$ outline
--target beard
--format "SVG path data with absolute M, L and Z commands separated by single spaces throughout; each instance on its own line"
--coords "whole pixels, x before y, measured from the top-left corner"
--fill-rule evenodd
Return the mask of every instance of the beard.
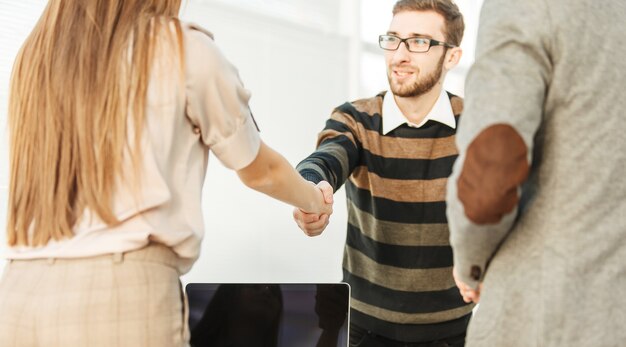
M 388 77 L 390 88 L 393 94 L 399 97 L 413 97 L 420 96 L 430 91 L 440 80 L 443 70 L 443 65 L 445 57 L 445 53 L 439 61 L 435 70 L 430 74 L 419 79 L 414 83 L 407 86 L 399 85 L 393 83 L 391 75 L 392 73 L 389 68 Z

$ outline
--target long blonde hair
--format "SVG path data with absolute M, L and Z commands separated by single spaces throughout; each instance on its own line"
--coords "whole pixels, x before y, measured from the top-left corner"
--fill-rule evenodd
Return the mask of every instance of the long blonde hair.
M 47 244 L 51 239 L 58 240 L 74 236 L 73 228 L 87 207 L 109 225 L 118 223 L 112 208 L 116 177 L 121 174 L 122 155 L 128 143 L 129 120 L 133 123 L 135 148 L 139 148 L 140 139 L 143 126 L 149 77 L 155 49 L 155 35 L 163 27 L 174 27 L 176 35 L 169 35 L 178 42 L 179 51 L 182 55 L 182 29 L 177 17 L 181 0 L 49 0 L 45 10 L 17 56 L 11 79 L 8 121 L 10 134 L 10 182 L 7 240 L 10 246 L 39 246 Z M 137 166 L 141 155 L 135 151 L 132 155 L 133 163 Z

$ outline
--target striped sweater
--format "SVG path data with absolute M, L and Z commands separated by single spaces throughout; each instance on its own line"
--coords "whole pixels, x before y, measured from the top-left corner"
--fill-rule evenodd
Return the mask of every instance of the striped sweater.
M 454 138 L 456 130 L 435 121 L 429 121 L 420 128 L 409 127 L 406 123 L 385 135 L 382 134 L 382 116 L 383 92 L 375 97 L 344 104 L 335 109 L 318 139 L 317 150 L 298 165 L 297 169 L 304 178 L 315 183 L 325 179 L 337 190 L 345 183 L 348 213 L 348 224 L 343 266 L 344 280 L 352 287 L 351 322 L 382 336 L 401 341 L 428 341 L 463 333 L 473 306 L 464 303 L 454 283 L 452 272 L 453 261 L 445 212 L 445 186 L 457 154 Z M 462 99 L 448 93 L 457 124 L 462 108 Z

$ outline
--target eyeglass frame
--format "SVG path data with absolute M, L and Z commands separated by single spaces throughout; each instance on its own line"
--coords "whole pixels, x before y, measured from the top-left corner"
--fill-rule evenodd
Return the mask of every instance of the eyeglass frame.
M 427 53 L 431 47 L 436 46 L 443 46 L 447 48 L 455 48 L 458 46 L 441 41 L 430 38 L 424 37 L 415 36 L 406 38 L 401 38 L 395 35 L 390 35 L 387 34 L 383 35 L 379 35 L 379 47 L 384 50 L 389 51 L 394 51 L 398 50 L 401 44 L 404 43 L 407 50 L 412 53 Z M 427 50 L 423 51 L 412 51 L 409 47 L 409 45 L 407 41 L 411 39 L 421 39 L 429 41 L 429 45 Z M 382 38 L 384 37 L 393 37 L 399 40 L 398 46 L 394 49 L 385 48 L 381 46 Z

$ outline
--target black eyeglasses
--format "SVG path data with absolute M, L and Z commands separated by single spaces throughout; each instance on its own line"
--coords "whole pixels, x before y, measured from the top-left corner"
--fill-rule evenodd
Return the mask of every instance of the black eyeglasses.
M 411 37 L 402 39 L 396 36 L 392 35 L 380 35 L 379 38 L 379 47 L 385 50 L 394 51 L 399 48 L 400 44 L 404 42 L 406 47 L 409 52 L 420 53 L 428 52 L 431 46 L 443 46 L 447 48 L 453 48 L 458 46 L 432 39 L 420 37 Z

